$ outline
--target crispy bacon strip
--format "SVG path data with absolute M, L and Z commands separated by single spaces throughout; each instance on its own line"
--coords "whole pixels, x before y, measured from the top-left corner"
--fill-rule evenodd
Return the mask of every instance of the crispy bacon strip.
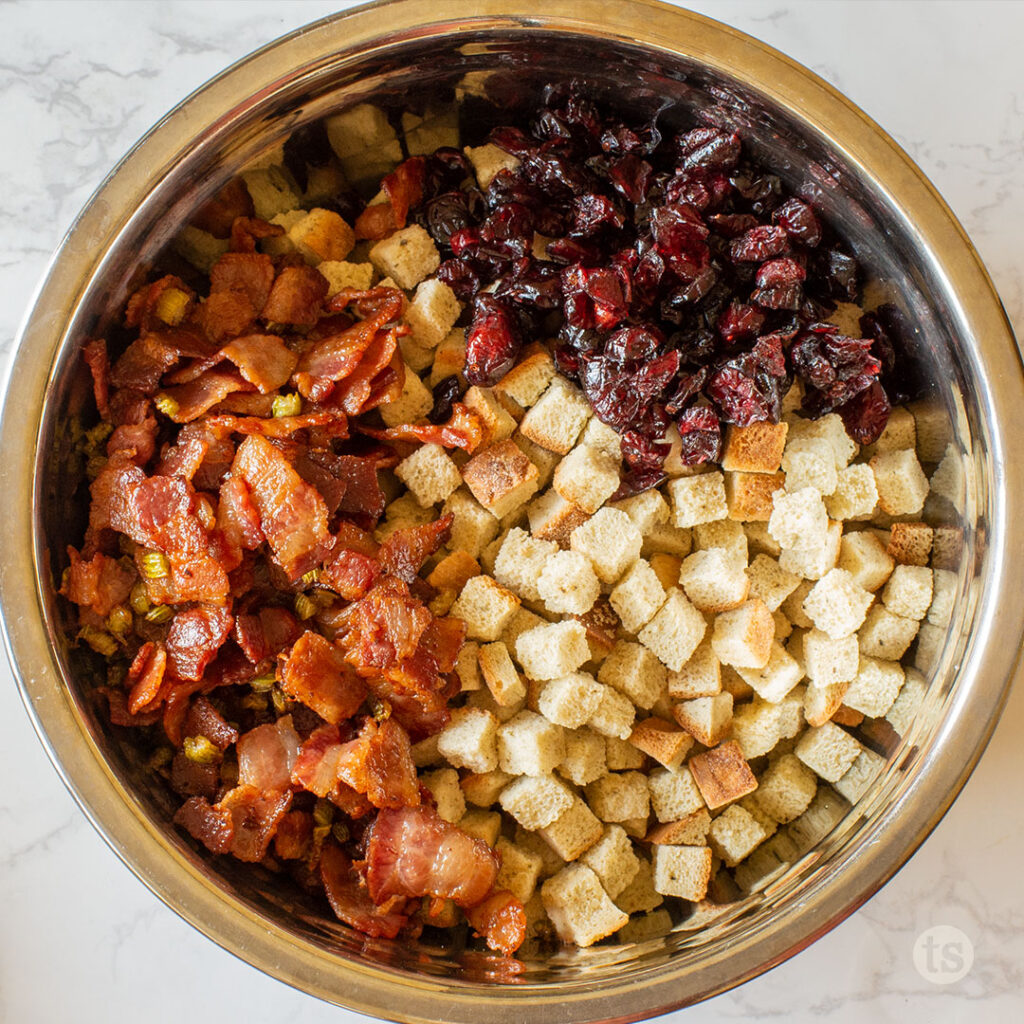
M 430 523 L 396 530 L 387 537 L 381 545 L 378 557 L 384 571 L 408 583 L 412 583 L 426 560 L 450 539 L 454 517 L 450 512 Z
M 233 624 L 233 617 L 226 608 L 213 605 L 202 605 L 177 613 L 174 617 L 166 640 L 168 663 L 173 673 L 181 680 L 200 681 L 206 668 L 230 634 Z
M 413 156 L 404 161 L 382 180 L 381 184 L 389 202 L 367 207 L 355 222 L 354 229 L 356 238 L 378 240 L 405 226 L 409 210 L 422 200 L 426 161 L 423 156 Z
M 247 862 L 257 862 L 263 858 L 280 822 L 290 807 L 292 796 L 290 791 L 274 791 L 263 793 L 253 787 L 242 785 L 231 790 L 216 804 L 211 806 L 205 797 L 192 797 L 179 809 L 174 820 L 214 853 L 230 853 L 238 859 Z
M 285 715 L 272 724 L 261 725 L 241 735 L 238 739 L 236 748 L 238 759 L 239 783 L 262 791 L 287 789 L 291 783 L 291 774 L 299 753 L 300 739 L 293 726 L 291 715 Z
M 70 565 L 66 584 L 62 586 L 60 593 L 75 604 L 89 608 L 98 616 L 105 617 L 119 604 L 127 599 L 136 578 L 134 573 L 127 571 L 118 561 L 98 552 L 90 560 L 84 560 L 74 548 L 69 546 L 67 550 Z
M 509 956 L 516 951 L 525 939 L 526 929 L 526 917 L 524 908 L 520 901 L 508 891 L 501 890 L 487 897 L 482 903 L 467 909 L 466 916 L 469 923 L 478 933 L 484 937 L 488 947 Z
M 222 349 L 221 355 L 233 363 L 246 381 L 265 394 L 283 386 L 287 383 L 298 362 L 298 356 L 289 349 L 279 336 L 271 334 L 250 334 L 234 339 Z
M 197 211 L 191 222 L 194 226 L 211 234 L 220 239 L 228 238 L 236 218 L 253 216 L 253 204 L 243 178 L 232 178 Z
M 395 938 L 407 922 L 407 916 L 394 910 L 386 910 L 377 906 L 370 898 L 362 880 L 349 858 L 339 846 L 330 842 L 324 845 L 320 860 L 320 873 L 328 900 L 338 919 L 359 931 L 374 937 Z
M 110 367 L 106 343 L 105 339 L 92 339 L 86 343 L 83 349 L 83 356 L 89 368 L 92 379 L 94 397 L 96 405 L 102 419 L 109 420 L 110 416 L 109 403 L 110 379 Z
M 368 693 L 366 686 L 354 673 L 339 650 L 327 639 L 308 629 L 296 642 L 280 666 L 278 674 L 283 691 L 315 711 L 325 720 L 333 724 L 347 720 L 357 711 Z
M 289 266 L 280 271 L 275 280 L 261 314 L 264 321 L 282 324 L 311 326 L 316 323 L 329 288 L 327 280 L 315 268 L 304 266 Z
M 130 714 L 135 715 L 155 704 L 162 688 L 167 662 L 167 652 L 162 642 L 147 642 L 141 647 L 129 668 L 127 680 L 131 687 L 128 699 L 128 710 Z
M 358 793 L 365 794 L 375 808 L 417 805 L 420 801 L 419 788 L 408 735 L 398 722 L 388 718 L 378 727 L 373 719 L 367 718 L 356 739 L 342 745 L 338 760 L 338 778 Z
M 198 418 L 233 392 L 253 390 L 253 386 L 236 371 L 209 370 L 190 382 L 163 389 L 164 394 L 177 405 L 169 416 L 175 423 L 187 423 Z
M 446 424 L 405 424 L 385 429 L 360 427 L 360 432 L 383 441 L 391 440 L 438 444 L 447 448 L 461 448 L 472 452 L 484 442 L 485 426 L 480 416 L 462 403 L 457 402 L 452 405 L 452 415 Z
M 200 696 L 191 701 L 185 720 L 184 731 L 187 736 L 203 736 L 222 751 L 238 741 L 239 735 L 237 730 L 227 722 L 206 697 Z
M 325 725 L 315 729 L 301 746 L 291 773 L 291 782 L 295 785 L 307 790 L 320 797 L 326 797 L 333 791 L 339 780 L 338 773 L 339 760 L 342 752 L 342 744 L 337 726 Z

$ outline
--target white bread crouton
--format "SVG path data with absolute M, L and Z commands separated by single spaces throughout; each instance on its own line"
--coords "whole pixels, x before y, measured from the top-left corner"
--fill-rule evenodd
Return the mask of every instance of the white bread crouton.
M 457 466 L 440 445 L 428 443 L 417 448 L 396 466 L 395 475 L 406 484 L 419 504 L 425 507 L 445 501 L 461 484 L 461 476 Z
M 951 440 L 952 429 L 948 412 L 940 402 L 934 399 L 922 399 L 907 406 L 915 419 L 916 447 L 919 458 L 925 462 L 937 462 L 942 458 L 947 446 Z
M 639 859 L 633 850 L 633 844 L 620 825 L 606 825 L 602 838 L 581 855 L 580 862 L 591 868 L 599 878 L 604 889 L 612 899 L 618 897 L 634 879 L 640 867 Z
M 678 768 L 694 743 L 691 735 L 665 719 L 653 716 L 636 724 L 631 733 L 629 742 L 641 756 L 639 765 L 616 765 L 613 770 L 629 767 L 642 767 L 643 754 L 647 754 L 666 768 Z
M 826 507 L 829 517 L 838 520 L 853 520 L 869 518 L 874 512 L 878 503 L 878 493 L 874 473 L 869 465 L 861 463 L 847 467 L 839 472 L 834 492 L 826 498 Z
M 958 577 L 954 572 L 938 569 L 933 572 L 933 597 L 928 609 L 927 616 L 928 622 L 935 626 L 944 627 L 948 625 L 951 619 L 954 608 L 958 583 Z
M 926 621 L 920 626 L 914 658 L 914 665 L 920 670 L 930 675 L 936 669 L 944 648 L 948 630 Z
M 708 843 L 714 853 L 720 857 L 727 867 L 733 867 L 748 856 L 759 845 L 770 836 L 771 830 L 759 822 L 750 812 L 737 803 L 728 807 L 723 813 L 712 820 L 708 834 Z
M 517 526 L 510 530 L 502 543 L 494 564 L 494 575 L 496 580 L 524 600 L 536 601 L 541 599 L 538 583 L 547 560 L 558 552 L 557 545 L 549 541 L 533 538 Z
M 723 476 L 721 472 L 713 471 L 688 477 L 681 477 L 670 481 L 666 486 L 672 505 L 672 526 L 685 528 L 726 518 L 729 514 Z
M 834 412 L 814 420 L 795 419 L 790 421 L 789 441 L 799 438 L 821 438 L 827 440 L 832 447 L 837 470 L 845 468 L 856 455 L 859 449 L 857 444 L 849 436 L 839 415 Z
M 706 846 L 677 846 L 659 845 L 654 848 L 653 861 L 653 883 L 656 891 L 665 895 L 674 896 L 694 902 L 705 899 L 712 869 L 712 850 Z
M 781 551 L 778 559 L 780 567 L 805 579 L 818 580 L 837 565 L 840 552 L 843 526 L 841 522 L 829 520 L 824 540 L 821 544 L 815 547 L 803 549 L 785 549 Z
M 382 108 L 363 102 L 343 112 L 330 115 L 324 119 L 328 140 L 342 165 L 346 178 L 354 184 L 377 182 L 402 159 L 402 150 L 396 133 Z
M 685 764 L 677 769 L 655 769 L 648 777 L 651 809 L 659 822 L 675 822 L 685 818 L 705 808 L 704 800 L 689 768 Z
M 502 631 L 501 638 L 511 652 L 515 651 L 515 645 L 519 636 L 528 630 L 545 624 L 545 620 L 527 608 L 519 607 L 508 621 Z
M 513 664 L 506 645 L 502 640 L 480 646 L 478 658 L 480 669 L 487 687 L 496 703 L 505 708 L 514 707 L 524 700 L 526 695 L 526 688 Z
M 841 569 L 832 569 L 815 584 L 803 602 L 804 611 L 817 628 L 825 632 L 834 639 L 839 639 L 856 631 L 862 624 L 872 601 L 872 595 L 857 584 L 849 573 Z
M 796 589 L 800 582 L 800 577 L 782 568 L 776 560 L 763 553 L 756 555 L 745 571 L 750 581 L 749 596 L 761 600 L 771 613 L 777 611 L 788 596 Z
M 660 659 L 663 664 L 673 671 L 679 671 L 691 656 L 705 635 L 707 625 L 704 618 L 680 590 L 673 590 L 657 613 L 638 635 L 639 641 Z
M 644 753 L 627 740 L 623 740 L 613 736 L 604 737 L 606 763 L 608 771 L 633 771 L 645 769 L 646 759 Z M 629 832 L 629 822 L 624 822 L 623 827 Z
M 569 865 L 552 878 L 545 881 L 541 889 L 541 895 L 544 907 L 562 941 L 582 947 L 590 946 L 626 925 L 630 918 L 611 901 L 594 870 L 582 864 L 576 863 Z
M 809 728 L 801 737 L 794 751 L 796 756 L 809 768 L 826 781 L 833 783 L 839 780 L 853 764 L 862 749 L 860 743 L 844 730 L 829 721 L 820 726 Z
M 499 837 L 502 825 L 502 817 L 500 813 L 478 808 L 472 808 L 467 810 L 458 823 L 460 829 L 470 835 L 481 840 L 493 848 Z
M 537 853 L 510 841 L 504 837 L 499 837 L 494 847 L 500 858 L 500 867 L 494 883 L 495 891 L 505 890 L 509 892 L 524 905 L 531 897 L 536 886 L 542 866 L 542 859 Z
M 548 776 L 565 757 L 565 742 L 562 728 L 540 715 L 524 710 L 498 728 L 497 739 L 499 766 L 502 771 L 514 775 Z
M 649 650 L 639 644 L 626 641 L 618 641 L 600 667 L 598 673 L 598 680 L 625 695 L 636 706 L 649 710 L 665 691 L 667 678 L 665 668 Z
M 401 122 L 407 151 L 410 156 L 421 155 L 429 155 L 439 148 L 444 147 L 457 148 L 459 139 L 458 118 L 458 108 L 453 104 L 449 105 L 431 104 L 426 109 L 422 117 L 409 111 L 403 112 Z
M 758 788 L 751 798 L 763 812 L 780 824 L 788 823 L 804 812 L 811 802 L 816 792 L 818 783 L 815 774 L 792 753 L 783 755 L 772 762 L 759 779 Z
M 724 519 L 695 526 L 692 531 L 693 550 L 721 549 L 741 560 L 745 565 L 748 559 L 748 544 L 744 528 L 740 523 L 730 519 Z
M 494 540 L 499 531 L 499 521 L 493 514 L 481 506 L 469 492 L 460 488 L 450 495 L 443 506 L 443 514 L 451 513 L 453 517 L 449 545 L 452 550 L 462 550 L 474 558 L 478 558 L 485 547 Z
M 585 725 L 599 707 L 604 688 L 590 675 L 584 672 L 576 672 L 545 682 L 538 699 L 538 709 L 548 720 L 567 729 L 575 730 Z
M 432 238 L 420 225 L 414 224 L 395 232 L 373 245 L 369 253 L 370 261 L 382 276 L 392 278 L 400 288 L 408 291 L 435 272 L 440 264 L 440 256 Z
M 414 423 L 425 418 L 433 406 L 433 396 L 415 372 L 406 371 L 402 391 L 398 398 L 391 402 L 384 402 L 379 409 L 386 426 L 391 427 L 407 423 Z
M 733 708 L 733 698 L 731 694 L 722 692 L 713 696 L 696 698 L 678 703 L 673 707 L 673 714 L 677 723 L 700 743 L 705 746 L 714 746 L 727 736 L 731 727 Z
M 770 474 L 732 472 L 725 475 L 725 486 L 729 520 L 746 523 L 767 522 L 770 518 L 773 507 L 773 494 L 786 486 L 786 475 L 782 472 Z
M 549 385 L 555 374 L 554 363 L 549 353 L 541 348 L 528 354 L 524 353 L 515 366 L 499 380 L 495 386 L 495 390 L 509 397 L 522 409 L 528 409 L 536 403 Z
M 578 786 L 584 786 L 607 773 L 605 737 L 586 727 L 565 731 L 565 756 L 556 769 L 559 774 Z
M 903 406 L 896 406 L 891 411 L 881 435 L 873 444 L 865 446 L 862 450 L 862 456 L 868 459 L 879 453 L 916 448 L 916 427 L 914 417 L 910 410 Z
M 679 579 L 689 601 L 700 611 L 718 613 L 736 608 L 746 600 L 750 587 L 750 581 L 746 572 L 746 559 L 726 549 L 714 547 L 696 551 L 683 559 Z
M 589 784 L 585 789 L 586 799 L 591 809 L 601 821 L 617 823 L 640 817 L 646 817 L 649 811 L 650 801 L 647 779 L 642 773 L 634 771 L 609 773 Z
M 440 766 L 444 764 L 444 758 L 438 751 L 438 734 L 435 734 L 411 745 L 411 754 L 414 765 L 419 768 Z
M 638 494 L 612 503 L 609 507 L 626 512 L 644 537 L 653 529 L 653 527 L 667 523 L 670 515 L 670 509 L 664 498 L 658 490 L 652 488 Z
M 614 737 L 626 741 L 631 734 L 635 717 L 635 708 L 633 703 L 628 697 L 609 686 L 603 685 L 600 705 L 587 723 L 590 728 L 604 737 Z
M 721 662 L 737 668 L 761 669 L 768 665 L 772 653 L 775 625 L 770 612 L 761 600 L 754 598 L 733 610 L 721 613 L 715 617 L 711 642 L 715 654 Z
M 549 613 L 582 615 L 592 607 L 600 594 L 600 585 L 589 560 L 579 552 L 558 550 L 556 545 L 551 544 L 555 551 L 546 557 L 537 585 L 540 597 Z
M 757 788 L 757 781 L 743 756 L 739 746 L 733 739 L 690 758 L 688 766 L 706 805 L 712 811 L 740 799 Z
M 700 809 L 674 822 L 659 823 L 651 828 L 645 838 L 646 842 L 655 845 L 676 845 L 693 846 L 706 845 L 708 833 L 712 819 L 706 808 L 702 806 Z
M 692 545 L 692 535 L 689 529 L 682 528 L 668 524 L 655 524 L 643 538 L 641 553 L 646 557 L 651 557 L 656 554 L 666 554 L 681 558 L 686 556 L 690 552 Z
M 496 769 L 484 772 L 466 775 L 462 777 L 460 784 L 467 802 L 481 808 L 488 808 L 497 802 L 502 791 L 513 781 L 513 777 Z M 495 764 L 497 759 L 496 748 L 495 744 Z
M 858 633 L 858 643 L 860 652 L 864 655 L 889 661 L 898 661 L 910 646 L 919 631 L 920 623 L 916 620 L 897 615 L 881 604 L 876 604 L 870 610 Z
M 913 668 L 906 668 L 904 684 L 885 717 L 894 730 L 901 736 L 905 735 L 916 717 L 926 694 L 927 688 L 924 678 L 918 670 Z
M 637 634 L 650 620 L 666 600 L 666 593 L 649 562 L 641 558 L 633 563 L 609 594 L 609 601 L 627 632 Z
M 602 450 L 587 445 L 581 444 L 568 453 L 555 469 L 552 486 L 566 501 L 579 506 L 589 513 L 595 513 L 618 488 L 620 483 L 618 462 Z
M 822 726 L 836 715 L 842 705 L 843 700 L 850 685 L 848 681 L 820 684 L 811 682 L 806 688 L 804 696 L 804 712 L 807 723 L 812 726 Z
M 878 506 L 885 513 L 895 516 L 920 513 L 928 493 L 928 481 L 913 451 L 903 450 L 894 452 L 887 452 L 874 456 L 869 464 L 874 475 L 878 496 Z
M 640 555 L 643 539 L 628 515 L 620 510 L 609 508 L 603 508 L 574 530 L 570 537 L 570 547 L 589 559 L 599 580 L 607 584 L 615 583 Z
M 522 775 L 511 782 L 501 791 L 498 801 L 503 810 L 525 829 L 535 831 L 546 826 L 554 821 L 572 806 L 574 797 L 569 788 L 553 775 Z
M 721 464 L 723 470 L 770 474 L 779 471 L 789 429 L 789 423 L 756 422 L 747 426 L 727 425 Z
M 653 880 L 653 870 L 650 861 L 644 856 L 640 854 L 637 874 L 632 881 L 619 895 L 616 899 L 616 904 L 625 912 L 629 914 L 640 913 L 647 915 L 653 910 L 663 904 L 664 900 L 663 896 L 654 889 Z
M 418 781 L 429 790 L 434 799 L 438 815 L 444 820 L 454 824 L 458 823 L 465 813 L 466 807 L 464 795 L 459 783 L 458 773 L 452 768 L 443 768 L 438 770 L 419 774 Z
M 837 485 L 837 473 L 833 450 L 829 442 L 821 438 L 804 437 L 795 439 L 788 444 L 782 459 L 782 467 L 785 472 L 786 488 L 792 493 L 810 486 L 824 497 L 833 494 Z
M 928 564 L 934 536 L 932 527 L 922 522 L 897 522 L 892 524 L 887 552 L 897 563 L 924 566 Z
M 374 270 L 371 263 L 352 263 L 339 260 L 321 262 L 316 269 L 328 280 L 328 298 L 344 289 L 368 290 L 371 286 Z
M 775 636 L 777 640 L 782 641 L 789 637 L 793 632 L 793 627 L 788 618 L 780 608 L 771 614 L 775 623 Z
M 748 542 L 748 549 L 752 555 L 763 553 L 777 560 L 781 552 L 781 547 L 768 532 L 768 521 L 771 511 L 771 502 L 764 521 L 745 522 L 744 527 Z
M 735 705 L 731 727 L 732 738 L 737 743 L 744 758 L 748 760 L 761 756 L 774 749 L 780 739 L 780 706 L 755 698 L 752 702 Z
M 815 583 L 809 580 L 803 580 L 798 586 L 782 604 L 781 609 L 790 621 L 794 628 L 812 629 L 814 624 L 804 611 L 803 603 Z
M 423 348 L 435 349 L 450 333 L 461 312 L 461 305 L 449 286 L 434 277 L 420 282 L 412 299 L 405 310 L 404 318 L 412 331 L 412 338 Z
M 493 144 L 488 143 L 477 147 L 465 146 L 463 151 L 472 165 L 481 189 L 486 191 L 496 175 L 503 170 L 515 170 L 520 164 L 520 160 L 516 157 Z
M 865 590 L 874 593 L 882 586 L 892 573 L 895 563 L 877 537 L 870 530 L 852 533 L 845 533 L 842 537 L 838 567 L 850 573 L 855 582 Z
M 849 804 L 841 797 L 828 787 L 820 787 L 806 812 L 787 826 L 788 837 L 797 848 L 798 854 L 802 854 L 820 842 L 842 819 L 849 809 Z
M 467 389 L 462 398 L 463 403 L 480 417 L 483 425 L 483 437 L 480 449 L 492 443 L 509 439 L 516 429 L 516 421 L 498 400 L 496 393 L 493 389 L 474 385 Z
M 931 569 L 922 566 L 900 565 L 895 567 L 882 593 L 882 601 L 890 612 L 905 618 L 920 620 L 926 616 L 933 599 L 933 577 Z
M 847 683 L 853 680 L 857 672 L 859 661 L 858 639 L 856 635 L 835 639 L 820 630 L 813 629 L 803 636 L 803 667 L 807 678 L 819 686 L 826 686 L 837 683 Z
M 929 483 L 931 495 L 945 501 L 958 513 L 963 513 L 968 479 L 971 467 L 965 456 L 956 445 L 950 444 L 947 448 L 944 456 L 932 474 Z
M 621 440 L 620 435 L 611 427 L 593 415 L 586 426 L 580 439 L 580 445 L 593 447 L 603 452 L 617 464 L 622 461 Z
M 590 657 L 585 628 L 575 619 L 539 626 L 522 633 L 516 640 L 515 647 L 517 659 L 527 675 L 536 680 L 550 680 L 573 673 Z
M 562 378 L 555 377 L 545 392 L 526 413 L 520 424 L 520 431 L 527 439 L 544 448 L 565 455 L 571 450 L 591 415 L 590 407 L 582 393 Z
M 874 718 L 884 716 L 894 702 L 905 679 L 904 670 L 898 662 L 881 660 L 861 655 L 859 669 L 844 697 L 845 706 L 861 712 L 867 717 Z
M 778 642 L 772 641 L 767 664 L 761 669 L 734 666 L 739 674 L 761 698 L 772 703 L 779 703 L 800 681 L 803 676 L 803 671 L 797 661 Z
M 577 796 L 573 796 L 569 807 L 558 816 L 554 821 L 538 830 L 540 835 L 558 856 L 565 861 L 574 861 L 601 838 L 604 826 L 583 800 Z
M 853 805 L 867 792 L 877 775 L 884 769 L 886 762 L 885 758 L 864 747 L 848 771 L 837 781 L 833 785 L 837 792 Z
M 437 748 L 440 755 L 450 764 L 457 768 L 464 768 L 474 773 L 481 774 L 494 771 L 497 766 L 497 747 L 496 743 L 498 720 L 486 710 L 475 708 L 465 707 L 453 709 L 450 721 L 438 735 Z
M 468 580 L 451 610 L 451 615 L 466 622 L 468 638 L 495 642 L 501 635 L 503 628 L 520 603 L 519 598 L 487 575 L 479 575 Z
M 294 247 L 308 265 L 315 266 L 324 261 L 341 261 L 351 252 L 355 243 L 354 232 L 348 223 L 336 212 L 315 207 L 289 228 L 287 234 Z
M 429 379 L 430 388 L 434 387 L 443 380 L 451 376 L 456 376 L 463 380 L 462 376 L 465 364 L 466 354 L 466 344 L 465 333 L 462 328 L 453 328 L 435 349 L 433 355 L 433 362 Z
M 817 549 L 825 545 L 828 526 L 828 518 L 821 495 L 813 488 L 807 487 L 795 492 L 777 491 L 773 494 L 773 510 L 768 523 L 768 532 L 784 549 L 801 550 Z
M 293 178 L 282 166 L 271 166 L 242 171 L 241 176 L 252 200 L 256 217 L 263 220 L 272 221 L 278 215 L 295 211 L 300 201 Z
M 560 548 L 568 548 L 572 531 L 587 521 L 590 515 L 578 506 L 566 501 L 557 491 L 549 490 L 533 500 L 527 508 L 527 512 L 531 533 L 538 539 L 555 543 Z
M 499 723 L 508 721 L 521 711 L 526 706 L 526 698 L 521 699 L 509 705 L 501 705 L 496 702 L 489 688 L 485 687 L 467 694 L 464 706 L 483 709 L 495 716 Z
M 655 552 L 649 554 L 645 554 L 666 595 L 674 588 L 678 586 L 679 575 L 682 567 L 682 558 L 662 552 Z
M 176 234 L 171 244 L 175 253 L 197 268 L 208 274 L 214 265 L 228 250 L 230 243 L 228 239 L 219 239 L 210 233 L 190 225 L 184 225 Z
M 539 487 L 538 470 L 513 441 L 507 439 L 492 444 L 473 456 L 463 468 L 462 477 L 478 502 L 495 516 L 501 519 L 527 501 Z
M 705 641 L 698 646 L 684 665 L 677 671 L 669 671 L 667 679 L 668 695 L 675 699 L 689 699 L 708 696 L 721 692 L 722 687 L 721 664 L 709 641 Z

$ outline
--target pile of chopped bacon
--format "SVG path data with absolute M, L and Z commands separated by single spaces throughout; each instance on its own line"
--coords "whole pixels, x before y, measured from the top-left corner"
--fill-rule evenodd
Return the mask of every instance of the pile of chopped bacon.
M 483 428 L 475 414 L 457 402 L 447 423 L 376 431 L 359 417 L 401 393 L 405 367 L 398 351 L 402 294 L 386 287 L 328 295 L 327 280 L 295 255 L 272 258 L 256 251 L 255 241 L 282 231 L 231 206 L 231 189 L 220 197 L 232 248 L 213 265 L 204 297 L 178 277 L 165 275 L 132 295 L 123 320 L 132 340 L 116 354 L 99 338 L 83 350 L 93 383 L 105 447 L 92 451 L 89 525 L 80 551 L 70 547 L 61 593 L 77 606 L 79 637 L 108 659 L 108 684 L 99 688 L 114 725 L 135 727 L 183 802 L 174 820 L 210 851 L 292 873 L 305 885 L 318 878 L 337 918 L 373 937 L 415 933 L 451 900 L 492 948 L 511 954 L 525 937 L 524 909 L 509 893 L 494 891 L 499 859 L 488 846 L 440 818 L 429 792 L 418 783 L 410 745 L 443 729 L 457 682 L 452 670 L 465 633 L 461 620 L 433 615 L 421 567 L 449 538 L 451 518 L 394 532 L 378 545 L 371 534 L 385 508 L 378 473 L 423 441 L 473 448 Z

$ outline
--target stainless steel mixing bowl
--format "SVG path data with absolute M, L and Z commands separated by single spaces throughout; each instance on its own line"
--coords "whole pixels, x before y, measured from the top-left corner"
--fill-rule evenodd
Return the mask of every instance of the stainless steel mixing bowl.
M 1008 447 L 1024 434 L 1024 378 L 1010 327 L 976 252 L 945 205 L 909 158 L 860 111 L 812 73 L 749 37 L 690 13 L 641 0 L 475 0 L 398 0 L 332 17 L 284 38 L 234 66 L 174 109 L 120 164 L 85 208 L 57 253 L 25 322 L 8 382 L 0 445 L 0 522 L 5 524 L 0 579 L 8 646 L 31 717 L 60 774 L 92 822 L 126 864 L 167 904 L 223 947 L 297 988 L 364 1012 L 407 1021 L 632 1021 L 700 1000 L 764 971 L 804 947 L 862 904 L 905 862 L 950 805 L 986 745 L 1015 671 L 1024 611 L 1012 568 L 1024 552 L 1024 473 Z M 916 722 L 903 737 L 866 737 L 888 759 L 886 772 L 828 836 L 699 931 L 688 926 L 642 944 L 571 950 L 525 962 L 517 974 L 492 955 L 441 946 L 368 940 L 323 916 L 320 908 L 255 867 L 212 862 L 169 825 L 173 802 L 92 710 L 53 584 L 64 546 L 80 539 L 84 510 L 72 502 L 67 422 L 90 406 L 79 349 L 92 332 L 102 331 L 137 276 L 205 197 L 234 172 L 302 124 L 369 98 L 396 108 L 434 94 L 452 96 L 463 75 L 497 70 L 524 95 L 548 79 L 576 75 L 628 107 L 666 101 L 739 129 L 792 186 L 811 193 L 917 326 L 962 469 L 963 489 L 958 513 L 966 534 L 954 614 L 943 648 L 928 661 L 929 692 Z

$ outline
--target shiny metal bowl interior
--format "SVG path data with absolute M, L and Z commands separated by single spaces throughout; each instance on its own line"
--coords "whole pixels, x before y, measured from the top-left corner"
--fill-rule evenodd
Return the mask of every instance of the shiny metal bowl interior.
M 952 215 L 906 156 L 865 116 L 812 74 L 746 36 L 689 13 L 647 2 L 476 2 L 469 16 L 458 3 L 401 0 L 322 21 L 259 52 L 194 94 L 154 129 L 99 190 L 60 249 L 25 324 L 6 393 L 0 499 L 8 532 L 0 577 L 9 646 L 34 723 L 70 789 L 117 854 L 169 905 L 221 945 L 271 974 L 327 1000 L 396 1020 L 478 1021 L 484 998 L 495 1020 L 567 1021 L 634 1020 L 693 1002 L 751 977 L 795 953 L 855 909 L 894 873 L 938 821 L 962 785 L 987 741 L 1014 671 L 1024 615 L 1006 572 L 1024 542 L 1007 509 L 1024 507 L 1024 473 L 1005 459 L 1009 438 L 1024 436 L 1024 389 L 1014 340 L 988 277 Z M 398 111 L 433 95 L 450 101 L 466 74 L 498 70 L 526 97 L 547 81 L 575 76 L 623 106 L 647 111 L 671 99 L 675 113 L 735 126 L 791 186 L 813 196 L 889 295 L 909 314 L 930 357 L 934 396 L 944 409 L 965 471 L 961 517 L 966 539 L 952 629 L 928 673 L 932 681 L 919 720 L 902 739 L 866 738 L 889 759 L 885 774 L 826 838 L 699 930 L 682 921 L 671 934 L 636 945 L 598 947 L 524 960 L 518 974 L 492 956 L 426 939 L 416 944 L 367 940 L 324 916 L 323 908 L 254 867 L 207 858 L 167 824 L 174 804 L 92 710 L 75 653 L 68 649 L 53 584 L 65 545 L 80 541 L 84 512 L 70 503 L 67 419 L 87 409 L 89 390 L 78 353 L 83 341 L 109 323 L 140 269 L 156 257 L 197 206 L 226 179 L 304 123 L 370 98 Z M 470 135 L 477 126 L 469 105 L 462 121 Z

